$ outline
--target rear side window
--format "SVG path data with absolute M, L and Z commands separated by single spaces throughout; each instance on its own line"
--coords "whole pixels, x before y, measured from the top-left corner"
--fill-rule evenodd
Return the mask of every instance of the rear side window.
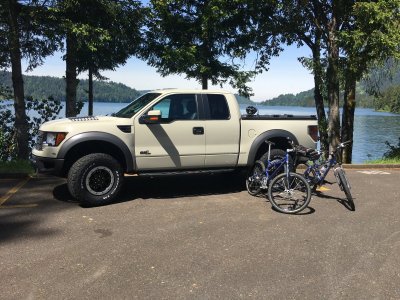
M 228 105 L 226 99 L 223 95 L 215 94 L 207 94 L 209 109 L 210 115 L 210 119 L 215 120 L 223 120 L 230 119 L 230 115 Z

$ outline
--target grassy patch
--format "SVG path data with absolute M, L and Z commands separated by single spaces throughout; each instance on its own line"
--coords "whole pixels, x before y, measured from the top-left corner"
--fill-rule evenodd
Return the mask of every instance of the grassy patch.
M 15 160 L 17 161 L 0 162 L 0 173 L 6 173 L 10 174 L 21 173 L 33 174 L 34 170 L 32 166 L 30 161 L 20 160 Z
M 366 164 L 400 164 L 400 158 L 383 158 L 381 159 L 374 160 L 368 161 L 366 161 Z

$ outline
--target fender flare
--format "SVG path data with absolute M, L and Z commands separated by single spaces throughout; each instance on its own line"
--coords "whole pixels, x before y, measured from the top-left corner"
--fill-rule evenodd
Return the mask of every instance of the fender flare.
M 250 166 L 254 163 L 257 152 L 264 142 L 266 140 L 273 138 L 290 138 L 295 144 L 299 144 L 297 139 L 291 132 L 281 129 L 272 129 L 261 134 L 254 140 L 250 148 L 247 163 L 248 166 Z
M 121 150 L 123 154 L 125 159 L 127 172 L 131 172 L 134 168 L 132 155 L 128 147 L 121 139 L 114 135 L 108 133 L 100 132 L 87 132 L 85 133 L 81 133 L 74 136 L 64 142 L 60 150 L 57 155 L 57 158 L 64 159 L 69 151 L 71 149 L 75 146 L 83 142 L 96 141 L 103 141 L 112 144 Z

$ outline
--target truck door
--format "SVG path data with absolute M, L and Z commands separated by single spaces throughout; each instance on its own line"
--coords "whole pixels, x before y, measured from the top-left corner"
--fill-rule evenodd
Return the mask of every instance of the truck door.
M 199 119 L 199 97 L 195 94 L 173 94 L 165 96 L 149 110 L 160 110 L 162 114 L 160 121 L 156 124 L 142 124 L 139 118 L 135 119 L 135 153 L 137 168 L 140 170 L 154 170 L 181 169 L 200 168 L 204 167 L 205 157 L 205 135 L 204 133 L 205 121 Z
M 229 167 L 236 166 L 239 154 L 240 132 L 240 121 L 236 117 L 231 115 L 227 101 L 224 95 L 220 94 L 208 94 L 203 96 L 206 119 L 205 123 L 206 143 L 206 154 L 205 165 L 208 167 Z

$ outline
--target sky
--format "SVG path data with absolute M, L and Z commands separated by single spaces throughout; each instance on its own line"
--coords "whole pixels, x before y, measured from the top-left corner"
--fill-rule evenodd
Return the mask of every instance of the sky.
M 249 85 L 253 90 L 254 96 L 250 98 L 255 101 L 263 101 L 277 96 L 281 94 L 295 94 L 313 88 L 313 78 L 311 73 L 298 62 L 297 57 L 310 57 L 310 50 L 306 47 L 288 46 L 278 57 L 274 57 L 270 62 L 269 70 L 261 74 L 257 75 Z M 178 88 L 201 89 L 201 85 L 196 80 L 187 80 L 184 75 L 172 75 L 165 77 L 160 76 L 155 68 L 148 66 L 146 62 L 134 58 L 130 58 L 125 65 L 118 68 L 114 71 L 105 71 L 101 73 L 112 81 L 124 84 L 137 90 L 149 90 L 167 88 Z M 62 53 L 57 53 L 50 57 L 46 58 L 44 64 L 29 72 L 23 74 L 30 75 L 62 77 L 65 76 L 65 63 L 62 59 Z M 254 61 L 250 56 L 246 61 L 250 66 L 243 66 L 249 69 Z M 229 86 L 223 86 L 223 89 L 234 92 L 237 92 Z M 80 74 L 78 77 L 83 79 L 87 77 L 87 74 Z M 220 89 L 220 86 L 209 86 L 209 89 Z M 26 69 L 26 63 L 23 63 L 23 68 Z

